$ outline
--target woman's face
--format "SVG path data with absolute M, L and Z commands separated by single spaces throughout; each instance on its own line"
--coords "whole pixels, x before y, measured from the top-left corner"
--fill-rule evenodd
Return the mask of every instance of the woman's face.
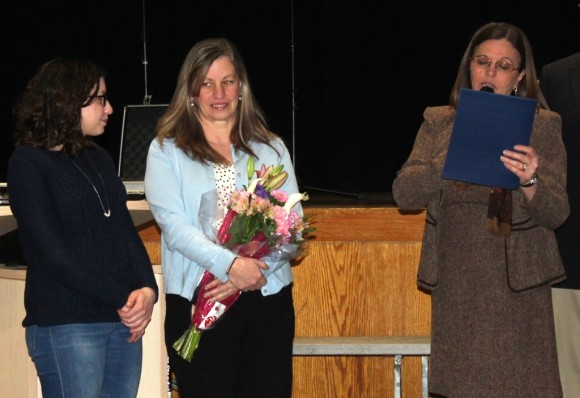
M 470 63 L 471 87 L 476 90 L 480 90 L 485 86 L 491 87 L 495 93 L 509 95 L 525 74 L 525 70 L 519 71 L 521 64 L 521 59 L 518 52 L 509 41 L 502 39 L 500 40 L 488 40 L 481 43 L 475 50 Z
M 218 122 L 231 123 L 235 120 L 238 103 L 238 99 L 240 92 L 240 84 L 234 66 L 229 57 L 223 56 L 216 59 L 210 67 L 202 85 L 197 100 L 197 104 L 202 123 L 214 123 Z
M 112 107 L 106 98 L 106 86 L 105 79 L 101 77 L 99 85 L 99 91 L 96 93 L 96 84 L 93 90 L 93 92 L 90 97 L 93 101 L 87 106 L 81 108 L 81 129 L 84 136 L 97 136 L 102 134 L 107 124 L 108 116 L 114 112 Z

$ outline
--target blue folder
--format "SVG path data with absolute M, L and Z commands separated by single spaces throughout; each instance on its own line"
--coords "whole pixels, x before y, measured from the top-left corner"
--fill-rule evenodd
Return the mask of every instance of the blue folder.
M 442 177 L 447 179 L 473 183 L 487 186 L 517 190 L 519 186 L 519 178 L 514 174 L 505 168 L 500 158 L 504 149 L 514 150 L 515 144 L 529 145 L 530 138 L 536 109 L 537 101 L 526 98 L 496 94 L 468 89 L 461 89 L 456 115 Z

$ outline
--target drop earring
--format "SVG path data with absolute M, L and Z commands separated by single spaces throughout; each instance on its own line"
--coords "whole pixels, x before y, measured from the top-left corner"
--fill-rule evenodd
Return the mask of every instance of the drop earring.
M 516 84 L 513 89 L 513 95 L 518 96 L 518 88 L 517 84 Z

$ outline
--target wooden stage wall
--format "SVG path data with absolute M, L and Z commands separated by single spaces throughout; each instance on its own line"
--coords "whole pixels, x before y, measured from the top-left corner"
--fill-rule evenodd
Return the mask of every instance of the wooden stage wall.
M 430 334 L 430 296 L 417 289 L 416 275 L 420 252 L 425 212 L 403 215 L 394 207 L 366 208 L 307 208 L 304 212 L 317 229 L 308 244 L 307 255 L 293 268 L 295 277 L 294 296 L 297 336 L 422 336 Z M 348 397 L 393 397 L 393 372 L 394 358 L 378 356 L 335 356 L 329 357 L 294 357 L 293 398 Z M 421 397 L 421 363 L 419 357 L 405 357 L 403 361 L 402 384 L 403 397 Z M 160 264 L 158 227 L 152 223 L 141 228 L 140 232 L 154 264 Z

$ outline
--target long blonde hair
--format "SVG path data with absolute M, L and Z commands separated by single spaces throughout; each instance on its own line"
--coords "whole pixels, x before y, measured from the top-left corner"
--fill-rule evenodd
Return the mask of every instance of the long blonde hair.
M 201 86 L 213 62 L 224 55 L 230 58 L 240 82 L 240 100 L 238 104 L 236 118 L 230 137 L 231 141 L 235 148 L 256 157 L 249 145 L 250 141 L 260 142 L 272 146 L 270 142 L 278 136 L 270 131 L 262 111 L 252 93 L 246 69 L 238 50 L 229 40 L 222 38 L 213 38 L 201 41 L 195 44 L 188 53 L 182 65 L 174 94 L 166 112 L 157 123 L 157 139 L 162 143 L 164 138 L 174 138 L 177 146 L 194 159 L 202 162 L 229 163 L 226 159 L 211 147 L 206 139 L 200 119 L 198 106 L 191 106 L 192 99 L 199 96 Z

